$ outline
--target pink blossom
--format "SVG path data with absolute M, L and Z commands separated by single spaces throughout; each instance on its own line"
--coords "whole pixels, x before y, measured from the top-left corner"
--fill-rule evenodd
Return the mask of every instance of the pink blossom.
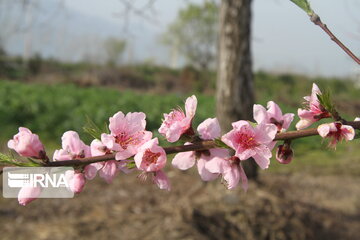
M 82 192 L 83 189 L 86 181 L 83 173 L 74 172 L 73 170 L 69 170 L 65 172 L 65 177 L 69 185 L 70 190 L 75 193 L 79 193 Z
M 248 182 L 247 177 L 244 170 L 241 165 L 240 160 L 239 158 L 235 156 L 231 157 L 226 157 L 225 153 L 224 155 L 220 155 L 217 157 L 215 157 L 210 160 L 205 164 L 205 168 L 210 172 L 216 174 L 221 174 L 226 183 L 228 189 L 232 189 L 236 187 L 241 179 L 243 189 L 247 192 L 248 186 Z
M 109 149 L 116 152 L 116 160 L 125 160 L 134 155 L 138 152 L 138 148 L 147 141 L 152 138 L 152 133 L 149 131 L 145 131 L 146 123 L 146 116 L 143 112 L 127 113 L 126 117 L 121 111 L 110 117 L 110 121 L 109 128 L 112 134 L 108 135 L 102 136 L 103 140 L 102 143 Z
M 185 113 L 180 109 L 174 110 L 168 114 L 164 114 L 164 121 L 159 129 L 159 133 L 165 137 L 169 142 L 175 142 L 180 139 L 181 135 L 186 134 L 193 135 L 192 124 L 192 120 L 195 114 L 197 106 L 197 99 L 194 95 L 186 99 L 185 106 Z
M 159 139 L 155 138 L 150 140 L 145 143 L 138 149 L 138 153 L 134 156 L 135 163 L 138 169 L 144 172 L 141 176 L 145 178 L 149 175 L 153 175 L 153 181 L 158 185 L 160 189 L 170 190 L 170 184 L 167 176 L 163 173 L 162 169 L 165 167 L 167 159 L 165 150 L 157 144 Z
M 315 122 L 321 120 L 319 119 L 331 117 L 330 113 L 321 105 L 318 99 L 317 95 L 321 95 L 321 91 L 315 83 L 313 83 L 312 91 L 311 96 L 305 96 L 304 98 L 306 101 L 305 105 L 306 103 L 305 109 L 298 109 L 298 116 L 300 117 L 300 121 L 295 125 L 298 130 L 303 129 L 308 127 Z
M 55 151 L 53 157 L 54 161 L 59 160 L 70 160 L 82 158 L 91 157 L 91 154 L 90 147 L 85 144 L 80 138 L 77 132 L 73 131 L 68 131 L 63 134 L 62 139 L 62 149 L 58 150 Z
M 234 155 L 241 160 L 245 160 L 252 157 L 262 169 L 268 168 L 272 154 L 268 146 L 273 140 L 277 132 L 277 127 L 272 124 L 259 124 L 254 128 L 246 121 L 241 120 L 233 123 L 232 122 L 233 130 L 222 136 L 222 141 L 230 147 L 236 151 Z
M 165 167 L 167 159 L 166 154 L 164 149 L 158 145 L 158 140 L 159 139 L 155 138 L 150 140 L 140 147 L 138 153 L 134 156 L 135 163 L 138 169 L 147 172 L 154 172 L 160 170 Z
M 274 102 L 270 100 L 267 104 L 268 111 L 261 105 L 255 104 L 253 108 L 254 116 L 255 121 L 259 124 L 263 123 L 268 124 L 273 124 L 277 126 L 279 132 L 283 131 L 288 129 L 294 117 L 294 114 L 290 113 L 285 114 L 283 115 L 281 110 L 279 106 Z
M 197 167 L 199 174 L 204 181 L 208 181 L 213 180 L 217 178 L 219 174 L 217 173 L 215 174 L 208 171 L 205 167 L 206 162 L 218 155 L 218 153 L 223 151 L 228 152 L 227 150 L 223 149 L 209 149 L 211 150 L 197 152 L 193 151 L 185 152 L 176 154 L 172 161 L 172 165 L 177 168 L 181 170 L 186 170 L 194 166 L 197 158 Z M 214 139 L 220 137 L 221 131 L 219 123 L 216 118 L 208 118 L 198 126 L 197 130 L 199 133 L 201 139 L 206 140 Z M 185 143 L 185 145 L 192 144 L 190 143 Z M 229 155 L 226 156 L 229 157 Z
M 19 192 L 18 195 L 18 200 L 19 204 L 24 206 L 38 198 L 41 193 L 42 189 L 39 187 L 32 187 L 28 186 L 26 187 L 22 187 Z
M 347 142 L 348 141 L 353 139 L 355 135 L 355 131 L 353 127 L 348 125 L 342 125 L 342 124 L 338 122 L 334 122 L 332 123 L 322 124 L 318 126 L 317 130 L 320 136 L 324 138 L 331 138 L 330 145 L 330 146 L 335 148 L 337 143 L 343 140 L 344 138 Z
M 38 135 L 32 133 L 29 129 L 22 127 L 19 128 L 19 133 L 14 136 L 13 139 L 8 141 L 8 146 L 10 149 L 14 149 L 19 155 L 26 157 L 30 157 L 40 159 L 45 159 L 46 155 L 43 144 L 41 142 Z
M 276 158 L 279 163 L 284 164 L 289 164 L 292 160 L 294 155 L 292 150 L 289 144 L 285 143 L 286 144 L 280 145 L 278 147 L 276 153 Z
M 107 183 L 111 183 L 117 174 L 119 170 L 118 169 L 118 161 L 112 160 L 109 161 L 94 163 L 88 165 L 84 168 L 85 176 L 86 178 L 90 180 L 94 178 L 96 176 L 97 172 L 99 172 L 99 176 L 104 179 Z M 93 140 L 90 146 L 92 156 L 101 156 L 103 155 L 112 153 L 112 151 L 105 146 L 102 142 L 107 140 L 107 134 L 102 134 L 101 136 L 102 141 L 97 139 Z

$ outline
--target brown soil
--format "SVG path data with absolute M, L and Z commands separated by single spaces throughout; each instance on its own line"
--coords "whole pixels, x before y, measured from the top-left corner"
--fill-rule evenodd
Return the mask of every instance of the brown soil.
M 1 239 L 160 239 L 247 239 L 251 240 L 314 239 L 355 239 L 359 238 L 360 220 L 360 198 L 359 178 L 355 177 L 292 175 L 279 175 L 263 172 L 258 182 L 252 182 L 246 195 L 240 188 L 233 191 L 226 190 L 220 181 L 205 184 L 201 182 L 194 171 L 182 172 L 171 170 L 167 172 L 172 182 L 172 192 L 161 191 L 151 184 L 145 184 L 138 181 L 135 173 L 128 175 L 120 175 L 110 186 L 101 179 L 97 179 L 87 184 L 84 192 L 72 199 L 39 199 L 25 207 L 19 206 L 16 199 L 1 199 L 0 216 L 0 226 Z

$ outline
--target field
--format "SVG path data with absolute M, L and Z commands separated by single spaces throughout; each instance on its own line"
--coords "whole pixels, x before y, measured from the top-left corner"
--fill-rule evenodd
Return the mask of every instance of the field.
M 173 190 L 169 193 L 162 192 L 151 185 L 139 183 L 135 173 L 119 176 L 112 185 L 108 185 L 101 179 L 97 179 L 87 185 L 83 193 L 73 199 L 40 199 L 25 207 L 18 206 L 15 199 L 1 199 L 0 211 L 2 239 L 79 239 L 104 239 L 113 238 L 132 239 L 311 239 L 356 239 L 360 225 L 359 184 L 360 160 L 359 139 L 349 144 L 340 144 L 336 151 L 326 149 L 327 144 L 316 136 L 294 142 L 295 158 L 290 165 L 280 165 L 273 159 L 269 170 L 261 171 L 260 180 L 251 183 L 248 193 L 244 194 L 240 188 L 234 191 L 227 191 L 219 181 L 205 184 L 200 181 L 195 169 L 184 172 L 168 168 Z M 59 148 L 61 134 L 67 130 L 76 130 L 88 144 L 91 139 L 82 131 L 87 115 L 99 125 L 104 124 L 115 112 L 144 111 L 147 115 L 149 130 L 156 131 L 161 122 L 162 114 L 178 106 L 182 106 L 187 94 L 173 92 L 164 94 L 94 87 L 80 88 L 71 84 L 29 84 L 4 80 L 0 82 L 0 107 L 1 145 L 5 146 L 7 139 L 17 132 L 17 126 L 26 126 L 41 136 L 49 150 Z M 296 112 L 302 101 L 302 97 L 309 93 L 313 79 L 307 79 L 300 76 L 274 76 L 259 72 L 256 76 L 256 94 L 258 103 L 264 104 L 269 100 L 275 100 L 287 112 Z M 341 113 L 349 119 L 359 115 L 360 103 L 358 99 L 360 92 L 352 83 L 335 80 L 315 79 L 320 86 L 331 90 Z M 214 114 L 215 102 L 212 92 L 205 94 L 196 93 L 199 102 L 195 125 Z

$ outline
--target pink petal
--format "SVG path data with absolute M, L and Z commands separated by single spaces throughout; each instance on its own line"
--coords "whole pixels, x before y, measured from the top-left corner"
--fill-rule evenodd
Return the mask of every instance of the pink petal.
M 112 135 L 117 135 L 119 134 L 126 129 L 127 123 L 125 119 L 125 115 L 120 111 L 115 114 L 114 115 L 114 116 L 109 118 L 109 123 L 110 121 L 109 127 L 110 132 L 111 130 Z
M 233 129 L 233 130 L 230 131 L 221 137 L 221 139 L 225 144 L 234 149 L 238 148 L 237 147 L 236 143 L 235 142 L 236 134 L 238 130 Z
M 210 172 L 205 168 L 205 164 L 207 163 L 207 159 L 206 161 L 205 159 L 200 157 L 197 162 L 197 166 L 198 172 L 201 177 L 202 180 L 205 181 L 211 181 L 215 179 L 219 176 L 219 174 L 215 174 Z
M 301 119 L 296 125 L 296 129 L 299 130 L 300 130 L 304 129 L 308 127 L 315 122 L 315 121 L 308 119 Z
M 271 101 L 270 101 L 267 103 L 268 113 L 272 115 L 272 117 L 276 119 L 277 120 L 281 120 L 283 117 L 282 112 L 280 108 L 275 102 Z
M 223 174 L 223 177 L 226 182 L 227 182 L 227 188 L 229 189 L 233 189 L 238 185 L 240 178 L 239 165 L 237 164 L 229 164 L 228 167 Z
M 230 150 L 224 149 L 217 148 L 213 149 L 210 149 L 210 156 L 207 156 L 203 155 L 200 157 L 206 160 L 205 166 L 206 170 L 207 170 L 212 173 L 222 173 L 224 169 L 224 164 L 226 165 L 228 161 L 226 159 L 230 158 L 229 151 Z
M 263 155 L 257 154 L 254 156 L 253 157 L 256 162 L 260 167 L 260 168 L 265 169 L 269 167 L 270 163 L 270 162 L 269 158 L 264 157 Z
M 73 170 L 69 170 L 65 172 L 65 177 L 69 185 L 70 190 L 75 193 L 80 193 L 83 189 L 85 185 L 85 178 L 83 174 L 81 173 L 74 172 Z
M 13 149 L 15 149 L 15 144 L 14 140 L 9 140 L 7 144 L 8 148 Z
M 173 142 L 175 142 L 179 140 L 183 132 L 183 127 L 181 123 L 179 122 L 174 122 L 166 132 L 166 136 L 165 136 L 168 141 L 172 143 Z
M 94 179 L 98 171 L 99 170 L 103 167 L 103 163 L 94 163 L 87 165 L 84 169 L 84 174 L 86 179 L 90 180 Z
M 244 120 L 240 120 L 236 122 L 233 122 L 232 124 L 233 128 L 238 129 L 239 129 L 245 126 L 246 127 L 250 128 L 251 127 L 249 123 L 250 122 L 248 122 Z
M 242 187 L 246 193 L 247 189 L 248 191 L 248 180 L 245 172 L 242 166 L 240 164 L 239 167 L 240 178 L 242 182 Z
M 328 124 L 320 124 L 322 125 L 318 126 L 317 130 L 320 136 L 324 138 L 327 137 L 327 136 L 330 132 L 330 125 Z
M 122 151 L 116 153 L 115 158 L 117 160 L 125 160 L 135 155 L 136 151 L 135 149 L 129 146 L 128 148 Z
M 162 189 L 170 191 L 171 188 L 169 179 L 163 171 L 156 171 L 155 174 L 154 181 L 160 189 Z
M 72 156 L 66 151 L 62 149 L 58 150 L 55 150 L 54 154 L 53 155 L 53 160 L 56 161 L 71 160 L 72 158 Z
M 311 96 L 310 99 L 310 103 L 312 104 L 317 103 L 317 105 L 319 104 L 318 101 L 317 95 L 320 95 L 321 93 L 321 92 L 318 86 L 314 83 L 313 83 Z
M 109 149 L 113 151 L 119 151 L 123 150 L 120 145 L 115 142 L 115 138 L 112 135 L 103 133 L 101 136 L 101 141 L 104 146 Z
M 346 125 L 342 125 L 341 129 L 342 133 L 342 134 L 344 137 L 346 141 L 353 140 L 353 139 L 355 136 L 355 131 L 353 127 L 351 126 Z
M 258 143 L 265 144 L 272 142 L 276 135 L 278 129 L 277 128 L 274 124 L 259 124 L 255 129 L 255 138 Z
M 253 113 L 254 119 L 258 124 L 263 123 L 267 123 L 268 119 L 267 118 L 267 112 L 265 108 L 261 105 L 257 104 L 254 104 L 253 109 Z
M 284 122 L 282 126 L 283 129 L 288 129 L 294 118 L 294 114 L 290 113 L 286 113 L 288 114 L 283 115 L 283 120 Z
M 68 131 L 64 133 L 61 139 L 62 139 L 62 149 L 66 150 L 77 155 L 77 154 L 81 153 L 84 149 L 84 145 L 86 145 L 81 141 L 79 136 L 77 132 L 73 131 Z
M 144 130 L 146 126 L 146 119 L 145 121 L 146 116 L 145 113 L 141 112 L 129 112 L 131 113 L 127 113 L 126 118 L 128 125 L 128 130 L 127 128 L 128 133 L 134 133 L 140 131 L 144 131 Z
M 110 184 L 112 182 L 118 171 L 117 168 L 117 162 L 113 160 L 111 161 L 106 161 L 102 169 L 99 170 L 99 176 L 105 180 L 106 182 Z
M 257 152 L 252 149 L 241 149 L 237 150 L 235 155 L 241 160 L 246 160 L 251 157 L 253 157 L 256 153 Z
M 181 170 L 186 170 L 194 166 L 195 162 L 195 156 L 194 152 L 190 151 L 188 152 L 184 152 L 176 154 L 172 161 L 172 165 L 177 168 Z
M 217 119 L 215 118 L 209 118 L 204 121 L 198 126 L 197 131 L 199 132 L 200 136 L 201 139 L 206 140 L 214 139 L 220 137 L 221 133 L 221 131 L 219 123 Z
M 197 105 L 197 99 L 195 95 L 190 96 L 192 97 L 188 97 L 185 103 L 185 108 L 186 116 L 192 119 L 194 116 L 196 111 Z
M 18 200 L 19 204 L 24 206 L 38 198 L 41 193 L 42 189 L 39 187 L 22 187 L 19 192 L 18 195 Z

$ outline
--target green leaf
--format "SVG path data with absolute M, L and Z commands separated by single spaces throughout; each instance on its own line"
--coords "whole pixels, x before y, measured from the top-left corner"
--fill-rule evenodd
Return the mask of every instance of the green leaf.
M 223 142 L 223 141 L 218 138 L 217 138 L 214 140 L 217 146 L 221 148 L 231 148 Z
M 28 158 L 29 162 L 23 162 L 18 160 L 13 156 L 9 154 L 10 155 L 8 155 L 1 153 L 0 154 L 0 165 L 6 165 L 24 167 L 34 167 L 41 166 L 41 164 L 29 159 Z
M 105 132 L 108 132 L 108 129 L 106 123 L 105 126 L 106 126 L 104 131 L 103 131 L 91 120 L 89 116 L 86 116 L 86 120 L 87 122 L 83 128 L 84 132 L 88 133 L 90 135 L 96 139 L 101 139 L 101 134 Z
M 291 1 L 297 5 L 299 7 L 305 11 L 308 15 L 312 15 L 313 14 L 313 10 L 311 8 L 310 3 L 306 0 L 289 0 Z
M 318 97 L 319 102 L 327 111 L 333 115 L 335 115 L 337 113 L 331 97 L 330 91 L 328 90 L 325 91 L 325 92 L 321 94 L 317 94 L 317 99 Z

